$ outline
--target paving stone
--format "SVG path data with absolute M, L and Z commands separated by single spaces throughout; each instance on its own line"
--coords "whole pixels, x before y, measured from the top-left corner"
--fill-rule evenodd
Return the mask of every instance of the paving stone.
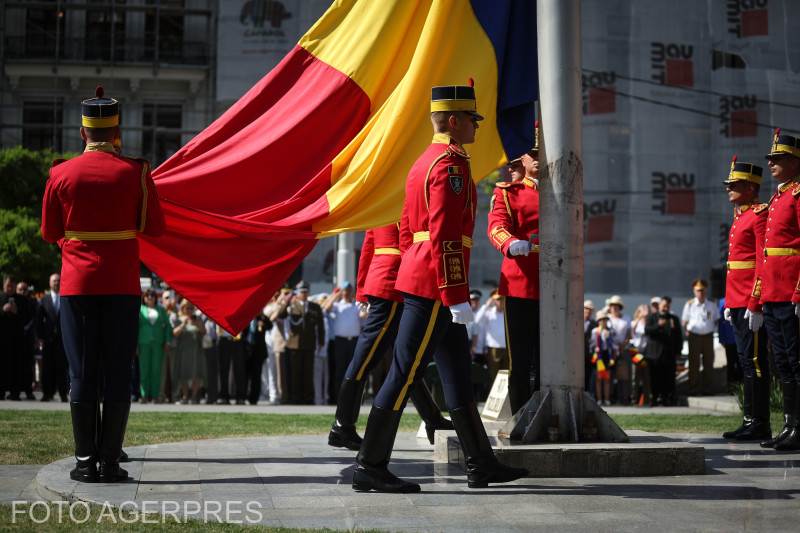
M 98 504 L 105 501 L 117 505 L 128 499 L 137 504 L 151 501 L 190 506 L 230 504 L 235 519 L 242 519 L 249 506 L 259 505 L 259 524 L 310 529 L 377 529 L 383 531 L 467 532 L 493 533 L 603 531 L 618 533 L 630 531 L 767 531 L 778 533 L 800 530 L 800 453 L 777 453 L 759 448 L 758 443 L 726 442 L 716 435 L 658 434 L 631 431 L 632 448 L 662 444 L 660 461 L 677 473 L 684 467 L 676 449 L 703 449 L 704 475 L 677 474 L 644 476 L 641 472 L 658 473 L 646 456 L 626 452 L 624 444 L 605 447 L 600 451 L 581 444 L 549 462 L 545 456 L 567 446 L 541 447 L 544 453 L 533 469 L 540 474 L 573 476 L 527 478 L 482 489 L 468 489 L 465 473 L 458 465 L 432 461 L 444 441 L 445 455 L 460 456 L 460 445 L 438 432 L 436 449 L 407 432 L 398 435 L 390 466 L 393 473 L 423 485 L 421 494 L 383 494 L 354 492 L 351 487 L 355 452 L 327 447 L 327 435 L 234 438 L 125 448 L 134 461 L 124 466 L 135 480 L 112 485 L 76 483 L 68 478 L 75 459 L 68 458 L 41 467 L 33 480 L 34 469 L 0 467 L 0 501 L 24 493 L 55 500 L 88 500 Z M 639 469 L 639 474 L 622 477 L 608 476 L 629 469 Z M 699 454 L 688 459 L 689 469 L 696 468 Z M 587 471 L 596 477 L 582 477 Z

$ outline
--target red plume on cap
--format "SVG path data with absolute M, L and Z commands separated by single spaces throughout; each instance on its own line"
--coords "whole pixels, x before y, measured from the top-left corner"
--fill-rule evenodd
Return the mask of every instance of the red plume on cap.
M 535 128 L 538 129 L 539 125 L 539 121 L 537 121 L 539 120 L 535 121 Z
M 103 90 L 102 86 L 97 86 L 95 93 L 96 97 L 98 98 L 102 98 L 104 94 L 104 90 Z
M 778 128 L 775 130 L 775 134 L 776 136 L 779 135 L 780 131 L 780 128 Z
M 474 82 L 473 78 L 469 77 L 468 80 L 468 84 L 470 87 L 474 87 Z
M 737 161 L 738 157 L 737 155 L 734 155 L 732 161 L 734 164 Z

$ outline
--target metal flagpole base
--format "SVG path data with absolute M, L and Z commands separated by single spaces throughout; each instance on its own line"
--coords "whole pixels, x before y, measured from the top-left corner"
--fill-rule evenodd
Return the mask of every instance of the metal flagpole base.
M 630 441 L 627 435 L 594 400 L 589 394 L 582 390 L 540 390 L 535 393 L 522 409 L 512 415 L 511 419 L 499 430 L 498 436 L 525 443 L 544 442 L 609 442 L 626 443 Z M 559 423 L 560 416 L 566 419 L 567 435 L 561 435 L 564 425 Z M 556 412 L 555 405 L 566 406 L 566 412 Z M 564 402 L 554 401 L 557 394 L 565 395 Z

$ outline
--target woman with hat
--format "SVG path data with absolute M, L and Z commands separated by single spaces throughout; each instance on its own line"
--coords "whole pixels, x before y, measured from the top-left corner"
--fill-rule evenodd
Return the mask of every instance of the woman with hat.
M 631 403 L 631 362 L 626 349 L 631 339 L 631 320 L 629 316 L 622 313 L 624 306 L 623 301 L 619 295 L 613 295 L 607 302 L 608 308 L 609 326 L 613 333 L 615 344 L 621 354 L 617 362 L 614 377 L 618 381 L 617 396 L 622 402 L 627 405 Z
M 596 387 L 597 403 L 600 405 L 610 405 L 610 384 L 611 378 L 609 370 L 614 365 L 618 349 L 615 343 L 613 333 L 610 328 L 608 314 L 603 311 L 599 311 L 596 316 L 598 325 L 591 331 L 590 340 L 590 347 L 593 353 L 592 361 L 596 366 Z

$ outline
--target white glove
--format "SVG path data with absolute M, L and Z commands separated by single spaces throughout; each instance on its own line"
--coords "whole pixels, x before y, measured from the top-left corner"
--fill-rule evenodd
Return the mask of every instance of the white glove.
M 732 324 L 731 312 L 729 308 L 724 308 L 724 319 L 728 322 Z
M 763 323 L 763 313 L 749 310 L 749 309 L 745 311 L 745 315 L 744 317 L 748 322 L 749 329 L 752 331 L 758 331 L 761 327 Z
M 796 303 L 795 306 L 795 315 L 799 317 L 800 317 L 800 303 Z
M 526 241 L 518 240 L 514 240 L 509 247 L 509 252 L 511 256 L 529 255 L 530 249 L 530 244 Z
M 463 302 L 461 303 L 449 306 L 450 311 L 452 315 L 452 322 L 459 324 L 468 324 L 474 321 L 474 317 L 472 309 L 469 302 Z
M 368 303 L 359 301 L 356 301 L 356 306 L 359 312 L 363 313 L 367 313 L 369 308 Z

